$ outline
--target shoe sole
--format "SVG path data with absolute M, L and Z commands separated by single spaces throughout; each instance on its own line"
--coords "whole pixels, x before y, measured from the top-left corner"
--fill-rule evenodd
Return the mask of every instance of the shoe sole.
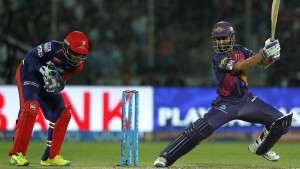
M 70 166 L 71 164 L 72 163 L 67 163 L 64 165 L 50 164 L 44 163 L 40 163 L 40 165 L 45 166 Z
M 266 157 L 263 155 L 261 155 L 262 157 L 269 161 L 274 162 L 276 162 L 280 159 L 272 160 L 274 159 L 270 159 Z M 248 149 L 251 153 L 256 154 L 256 153 L 251 151 L 250 146 L 248 146 Z
M 162 168 L 166 166 L 162 164 L 157 164 L 155 165 L 154 166 L 154 167 L 158 168 Z
M 43 166 L 70 166 L 70 164 L 61 165 L 51 164 L 40 164 Z
M 162 163 L 157 163 L 153 166 L 155 167 L 160 168 L 166 167 L 166 165 Z
M 268 159 L 267 157 L 263 156 L 262 157 L 269 161 L 274 162 L 276 162 L 280 159 L 274 159 L 276 160 L 272 159 Z

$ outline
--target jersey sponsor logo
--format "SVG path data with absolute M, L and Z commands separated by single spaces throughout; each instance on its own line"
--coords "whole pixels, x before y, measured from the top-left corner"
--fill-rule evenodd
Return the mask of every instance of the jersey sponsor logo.
M 43 52 L 42 47 L 41 45 L 37 47 L 37 51 L 40 58 L 41 57 L 43 56 Z
M 23 84 L 23 86 L 30 85 L 34 86 L 38 88 L 39 86 L 40 85 L 32 81 L 24 81 Z
M 235 62 L 236 61 L 231 60 L 227 63 L 226 68 L 228 70 L 233 70 L 233 66 Z
M 226 105 L 221 105 L 220 108 L 222 110 L 226 109 Z
M 222 59 L 219 65 L 220 68 L 223 68 L 228 58 L 226 57 Z
M 251 102 L 254 102 L 256 100 L 257 96 L 254 95 L 252 99 L 251 98 Z
M 224 110 L 227 108 L 226 105 L 222 105 L 218 107 L 215 107 L 215 109 L 219 110 L 225 113 L 226 114 L 227 114 L 229 113 Z
M 51 51 L 51 42 L 47 42 L 49 43 L 45 43 L 44 46 L 44 51 L 47 52 Z

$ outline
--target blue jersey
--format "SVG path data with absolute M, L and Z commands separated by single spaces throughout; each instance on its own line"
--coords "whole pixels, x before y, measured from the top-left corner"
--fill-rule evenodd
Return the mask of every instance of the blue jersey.
M 213 59 L 213 66 L 214 72 L 218 82 L 217 94 L 219 95 L 217 99 L 217 100 L 221 100 L 236 103 L 238 103 L 244 95 L 248 93 L 247 82 L 247 76 L 246 72 L 242 71 L 236 71 L 235 69 L 235 65 L 237 61 L 240 61 L 245 60 L 255 55 L 255 53 L 248 49 L 240 45 L 235 45 L 232 52 L 230 53 L 216 53 Z
M 40 67 L 43 66 L 48 66 L 49 69 L 55 70 L 61 75 L 63 80 L 66 80 L 76 73 L 80 72 L 83 68 L 83 64 L 81 63 L 80 65 L 76 66 L 71 65 L 68 61 L 64 55 L 63 50 L 63 42 L 54 41 L 50 41 L 48 42 L 40 45 L 36 47 L 25 55 L 24 64 L 24 68 L 28 70 L 28 72 L 38 77 L 42 77 L 41 73 L 39 71 Z

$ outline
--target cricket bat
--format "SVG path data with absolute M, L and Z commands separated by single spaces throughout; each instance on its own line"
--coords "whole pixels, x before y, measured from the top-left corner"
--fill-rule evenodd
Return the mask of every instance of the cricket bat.
M 278 12 L 280 3 L 280 0 L 273 0 L 271 14 L 271 39 L 274 40 L 275 40 L 275 33 L 277 21 Z

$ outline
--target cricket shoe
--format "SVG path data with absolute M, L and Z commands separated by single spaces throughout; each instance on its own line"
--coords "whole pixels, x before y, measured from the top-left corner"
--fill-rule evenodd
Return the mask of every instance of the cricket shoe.
M 11 156 L 10 163 L 14 164 L 18 166 L 28 166 L 29 164 L 29 163 L 25 157 L 21 152 L 20 152 L 16 153 L 17 154 Z
M 166 167 L 166 163 L 167 163 L 166 159 L 162 157 L 158 157 L 154 162 L 153 166 L 154 165 L 156 167 L 162 167 L 160 168 L 165 167 Z
M 44 166 L 70 166 L 70 161 L 64 160 L 62 156 L 60 155 L 55 156 L 53 159 L 48 158 L 46 161 L 41 160 L 40 164 Z
M 274 151 L 273 150 L 269 150 L 268 152 L 262 155 L 262 157 L 263 157 L 268 160 L 270 161 L 274 161 L 274 162 L 279 160 L 280 157 L 279 154 L 278 154 Z M 253 143 L 249 145 L 248 150 L 253 153 L 256 154 L 256 152 L 258 148 L 261 143 L 261 142 L 260 138 L 258 138 L 252 142 Z

